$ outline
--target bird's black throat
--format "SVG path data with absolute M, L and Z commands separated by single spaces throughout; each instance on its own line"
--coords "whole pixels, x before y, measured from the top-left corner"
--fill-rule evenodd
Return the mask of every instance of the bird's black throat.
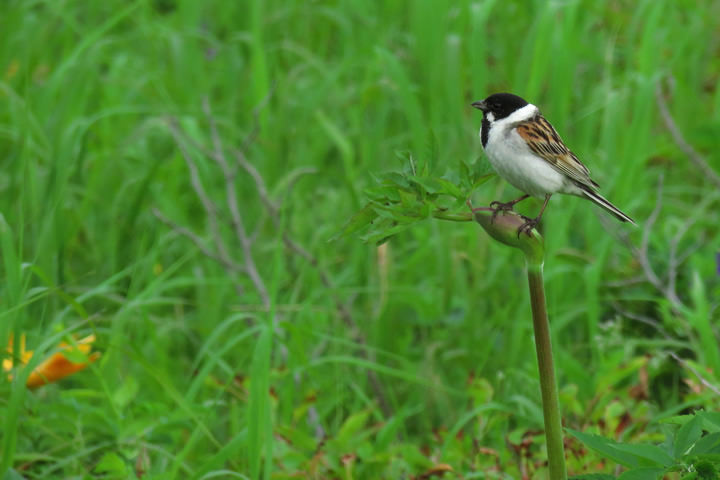
M 485 148 L 488 141 L 490 125 L 490 123 L 484 115 L 483 117 L 481 127 L 481 140 L 483 148 Z

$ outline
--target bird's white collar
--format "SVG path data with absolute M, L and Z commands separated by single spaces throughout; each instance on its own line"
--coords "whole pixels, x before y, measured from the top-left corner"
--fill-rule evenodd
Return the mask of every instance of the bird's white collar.
M 527 105 L 517 110 L 510 115 L 502 119 L 495 122 L 497 124 L 510 124 L 518 122 L 524 121 L 536 115 L 540 111 L 535 105 L 531 104 L 527 104 Z

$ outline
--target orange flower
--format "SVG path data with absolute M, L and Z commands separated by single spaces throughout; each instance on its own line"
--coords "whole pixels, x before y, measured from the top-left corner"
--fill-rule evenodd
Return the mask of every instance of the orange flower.
M 27 388 L 35 388 L 61 379 L 85 368 L 100 357 L 100 352 L 90 353 L 92 344 L 95 340 L 95 335 L 89 335 L 72 345 L 62 342 L 59 346 L 59 350 L 41 363 L 32 371 L 26 382 Z M 25 335 L 22 335 L 19 356 L 19 362 L 23 365 L 27 364 L 33 356 L 33 351 L 25 351 Z M 13 359 L 5 357 L 1 366 L 5 372 L 9 372 L 14 366 Z M 85 360 L 77 363 L 67 358 L 66 353 L 77 358 L 79 353 Z M 7 350 L 12 356 L 13 348 L 13 342 L 11 338 Z M 12 375 L 8 374 L 8 378 L 12 379 Z

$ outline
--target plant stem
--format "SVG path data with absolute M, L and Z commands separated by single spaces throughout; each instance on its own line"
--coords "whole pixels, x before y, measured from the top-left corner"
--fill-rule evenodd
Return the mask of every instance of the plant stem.
M 441 210 L 435 210 L 431 213 L 433 217 L 438 219 L 454 221 L 462 222 L 471 221 L 473 220 L 473 215 L 470 213 L 454 213 L 448 212 Z
M 564 452 L 562 424 L 554 369 L 542 271 L 544 258 L 544 239 L 534 228 L 529 234 L 519 233 L 518 229 L 524 226 L 526 219 L 514 212 L 500 212 L 492 215 L 486 211 L 479 210 L 474 213 L 475 219 L 491 237 L 501 243 L 521 250 L 525 255 L 527 267 L 540 381 L 546 437 L 550 480 L 567 480 Z
M 554 368 L 549 325 L 546 307 L 542 267 L 542 261 L 536 262 L 527 256 L 528 277 L 536 347 L 540 381 L 545 428 L 549 467 L 549 479 L 554 480 L 567 480 L 564 452 L 561 417 L 559 405 L 558 392 Z

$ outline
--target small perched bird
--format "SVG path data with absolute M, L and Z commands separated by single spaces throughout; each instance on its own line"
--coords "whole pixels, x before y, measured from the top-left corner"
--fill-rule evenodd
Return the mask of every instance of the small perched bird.
M 621 221 L 636 224 L 633 220 L 598 193 L 599 185 L 590 178 L 589 171 L 565 145 L 553 127 L 542 115 L 537 107 L 516 95 L 508 93 L 496 93 L 483 100 L 472 103 L 473 107 L 480 109 L 484 113 L 480 131 L 482 145 L 490 162 L 500 176 L 526 194 L 508 203 L 492 202 L 490 206 L 492 211 L 511 210 L 515 204 L 531 196 L 545 199 L 537 218 L 526 218 L 526 223 L 519 229 L 518 234 L 524 231 L 528 234 L 539 222 L 552 194 L 561 193 L 587 198 L 611 213 Z

